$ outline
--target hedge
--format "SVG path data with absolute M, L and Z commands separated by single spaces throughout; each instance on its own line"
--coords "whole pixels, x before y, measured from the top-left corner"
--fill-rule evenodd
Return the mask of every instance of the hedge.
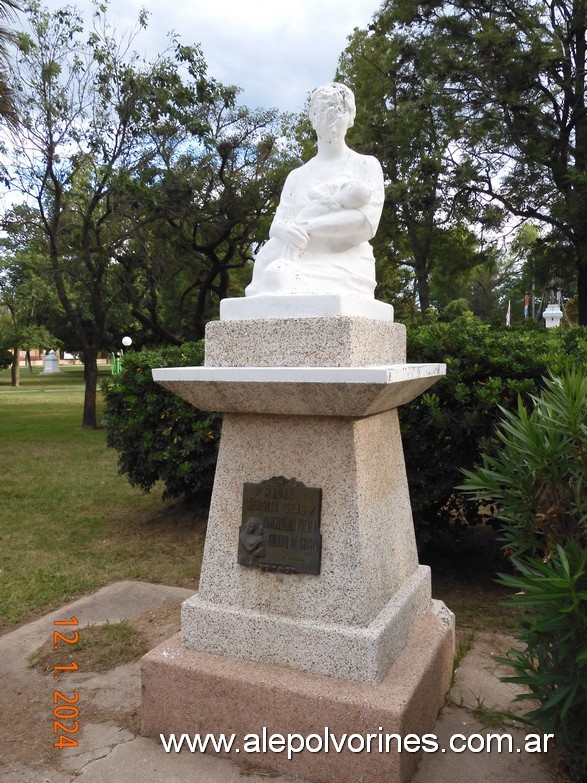
M 573 364 L 587 366 L 587 328 L 545 330 L 534 325 L 506 328 L 487 324 L 470 315 L 464 315 L 449 323 L 408 323 L 408 361 L 413 362 L 446 362 L 448 374 L 428 392 L 400 410 L 405 457 L 416 528 L 420 543 L 430 536 L 439 514 L 461 479 L 460 468 L 472 468 L 493 433 L 501 408 L 516 409 L 518 397 L 538 393 L 548 372 L 560 373 Z M 132 484 L 148 491 L 159 481 L 163 481 L 165 497 L 184 496 L 205 504 L 211 492 L 220 426 L 220 416 L 198 411 L 151 380 L 151 369 L 155 367 L 200 365 L 203 361 L 203 347 L 203 342 L 125 355 L 124 371 L 115 381 L 107 385 L 105 418 L 108 429 L 108 444 L 119 451 L 119 467 Z

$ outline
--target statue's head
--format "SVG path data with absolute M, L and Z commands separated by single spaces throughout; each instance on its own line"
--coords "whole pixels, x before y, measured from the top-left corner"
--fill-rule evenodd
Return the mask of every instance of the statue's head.
M 342 110 L 347 117 L 347 128 L 353 125 L 356 112 L 356 106 L 353 92 L 347 86 L 340 83 L 330 82 L 315 89 L 311 94 L 309 104 L 309 117 L 313 127 L 316 129 L 320 119 L 331 107 Z

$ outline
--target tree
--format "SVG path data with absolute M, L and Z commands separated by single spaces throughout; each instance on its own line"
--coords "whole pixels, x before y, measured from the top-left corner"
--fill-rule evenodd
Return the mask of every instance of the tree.
M 204 143 L 190 145 L 182 132 L 164 127 L 150 131 L 153 138 L 156 133 L 159 155 L 144 162 L 130 183 L 123 183 L 117 196 L 120 210 L 128 224 L 128 240 L 115 255 L 121 270 L 121 280 L 130 303 L 132 315 L 153 339 L 178 344 L 186 340 L 203 338 L 206 321 L 218 315 L 218 302 L 232 291 L 241 296 L 257 245 L 266 235 L 286 173 L 294 158 L 288 146 L 280 141 L 283 131 L 276 111 L 251 111 L 219 96 L 209 108 L 210 132 Z M 240 286 L 235 273 L 245 269 Z
M 0 349 L 8 349 L 12 352 L 11 375 L 11 385 L 17 387 L 20 383 L 20 351 L 36 348 L 48 349 L 57 347 L 59 340 L 43 325 L 38 320 L 38 309 L 41 302 L 48 297 L 48 285 L 42 274 L 43 262 L 33 255 L 3 253 L 0 257 Z
M 459 149 L 463 123 L 462 108 L 439 64 L 438 41 L 426 30 L 419 31 L 403 22 L 402 3 L 393 3 L 377 15 L 368 29 L 355 31 L 339 63 L 338 76 L 352 87 L 357 97 L 358 113 L 351 135 L 354 145 L 362 151 L 375 155 L 381 161 L 386 182 L 386 199 L 379 231 L 374 243 L 380 264 L 403 264 L 413 267 L 417 285 L 417 295 L 422 314 L 430 307 L 429 276 L 439 259 L 434 250 L 443 244 L 442 235 L 473 216 L 463 195 L 466 191 L 467 173 L 459 164 Z
M 494 313 L 499 302 L 499 289 L 505 282 L 509 281 L 514 270 L 515 263 L 497 250 L 496 245 L 490 243 L 482 244 L 475 233 L 462 225 L 457 225 L 435 235 L 432 251 L 435 262 L 430 275 L 431 302 L 440 312 L 450 318 L 468 311 L 485 320 L 489 320 Z
M 115 257 L 128 241 L 127 226 L 118 213 L 116 196 L 121 183 L 132 178 L 146 162 L 158 154 L 150 130 L 163 122 L 189 131 L 194 143 L 205 140 L 210 130 L 206 112 L 222 93 L 220 86 L 206 77 L 205 63 L 199 49 L 172 42 L 172 49 L 150 64 L 141 61 L 130 49 L 136 29 L 118 40 L 107 21 L 107 5 L 97 3 L 93 30 L 88 37 L 77 12 L 69 6 L 50 13 L 35 0 L 27 5 L 31 32 L 19 35 L 19 56 L 14 69 L 15 92 L 18 99 L 21 123 L 15 135 L 9 169 L 12 173 L 12 184 L 36 204 L 36 225 L 42 230 L 50 275 L 66 318 L 77 335 L 82 350 L 85 367 L 84 427 L 96 427 L 97 356 L 109 331 L 125 325 L 114 321 L 126 304 Z M 146 27 L 146 14 L 140 14 L 138 28 Z M 8 226 L 14 218 L 14 213 L 8 216 Z
M 515 216 L 540 222 L 564 238 L 572 254 L 578 293 L 580 324 L 587 325 L 587 113 L 585 101 L 585 71 L 587 63 L 587 2 L 580 0 L 462 0 L 451 3 L 444 0 L 406 0 L 402 4 L 404 17 L 414 39 L 424 31 L 437 41 L 442 57 L 439 63 L 455 100 L 464 107 L 464 137 L 468 150 L 459 163 L 471 172 L 474 183 L 471 191 L 483 204 L 488 198 Z
M 524 252 L 524 261 L 522 279 L 525 283 L 524 291 L 538 291 L 535 318 L 541 319 L 544 308 L 551 302 L 557 300 L 559 294 L 566 303 L 565 311 L 569 310 L 569 301 L 576 301 L 577 284 L 575 262 L 575 249 L 564 235 L 557 229 L 542 231 L 539 226 L 527 225 L 530 240 L 521 245 Z M 519 247 L 522 243 L 516 238 L 515 246 Z M 526 235 L 522 234 L 521 239 L 528 239 Z

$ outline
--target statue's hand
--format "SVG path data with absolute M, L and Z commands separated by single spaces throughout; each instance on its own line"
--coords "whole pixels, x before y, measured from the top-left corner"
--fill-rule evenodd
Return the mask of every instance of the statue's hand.
M 285 223 L 274 227 L 271 233 L 281 239 L 285 244 L 298 251 L 304 251 L 308 244 L 310 236 L 304 227 L 295 223 Z

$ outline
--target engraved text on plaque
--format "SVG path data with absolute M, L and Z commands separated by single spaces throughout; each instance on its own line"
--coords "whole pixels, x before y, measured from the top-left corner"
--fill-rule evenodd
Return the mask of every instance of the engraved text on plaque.
M 275 477 L 259 483 L 244 483 L 243 490 L 242 523 L 239 533 L 238 562 L 244 566 L 255 566 L 265 570 L 287 573 L 306 573 L 318 575 L 320 571 L 321 557 L 320 513 L 321 507 L 321 489 L 309 487 L 293 479 Z

